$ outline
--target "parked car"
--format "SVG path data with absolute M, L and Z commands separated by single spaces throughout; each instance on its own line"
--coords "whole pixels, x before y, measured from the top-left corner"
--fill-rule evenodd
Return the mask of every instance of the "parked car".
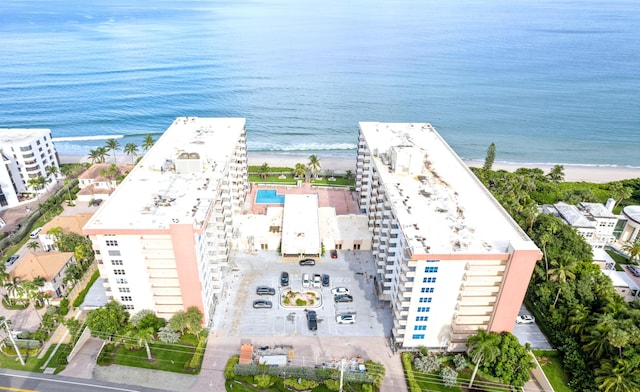
M 7 259 L 5 263 L 5 267 L 6 265 L 7 267 L 12 265 L 21 257 L 18 255 L 13 255 Z
M 356 320 L 356 315 L 354 314 L 349 313 L 345 314 L 341 314 L 336 317 L 336 322 L 339 324 L 354 324 Z
M 330 253 L 332 259 L 337 259 L 338 257 L 338 255 L 337 250 L 333 249 L 335 250 L 331 250 Z
M 632 265 L 627 265 L 627 267 L 632 274 L 637 277 L 639 277 L 640 275 L 640 268 L 636 266 Z
M 304 266 L 314 266 L 316 262 L 315 261 L 314 259 L 304 259 L 299 262 L 299 265 Z
M 344 287 L 339 287 L 335 288 L 330 292 L 334 295 L 344 295 L 342 294 L 350 295 L 350 292 L 348 288 Z
M 253 307 L 256 308 L 272 308 L 272 302 L 267 300 L 255 300 L 253 303 Z
M 322 286 L 325 287 L 329 287 L 330 285 L 330 276 L 327 274 L 323 274 L 322 277 Z
M 274 288 L 263 286 L 259 286 L 258 288 L 257 286 L 256 293 L 258 295 L 275 295 L 275 291 L 276 292 Z
M 306 312 L 307 322 L 308 320 L 308 326 L 309 330 L 314 331 L 318 330 L 317 329 L 317 315 L 315 311 L 311 310 Z
M 289 276 L 288 272 L 282 272 L 280 278 L 280 282 L 281 286 L 285 287 L 289 286 Z
M 334 296 L 334 300 L 336 303 L 343 302 L 353 302 L 353 298 L 351 295 L 345 294 L 341 294 L 343 295 L 338 295 Z
M 39 233 L 42 229 L 42 227 L 39 227 L 32 232 L 29 237 L 32 239 L 34 239 L 38 238 Z
M 320 274 L 315 274 L 313 278 L 313 284 L 312 282 L 313 287 L 318 288 L 322 286 L 322 278 Z
M 306 288 L 310 287 L 310 275 L 308 274 L 303 274 L 302 279 L 302 287 Z
M 517 315 L 516 322 L 518 324 L 532 324 L 536 321 L 535 320 L 534 316 L 530 315 L 519 315 L 518 317 Z

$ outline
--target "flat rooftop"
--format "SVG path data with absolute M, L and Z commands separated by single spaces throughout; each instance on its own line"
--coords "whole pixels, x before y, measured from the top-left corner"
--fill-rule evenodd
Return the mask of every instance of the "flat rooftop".
M 371 155 L 371 162 L 376 168 L 395 214 L 413 254 L 486 253 L 507 252 L 509 242 L 532 242 L 429 123 L 394 123 L 360 122 L 360 127 Z
M 52 134 L 51 133 L 50 129 L 38 128 L 0 128 L 0 144 L 22 144 L 30 142 L 34 137 L 40 137 Z
M 105 202 L 101 206 L 84 228 L 86 234 L 112 229 L 125 230 L 161 230 L 168 229 L 171 223 L 191 223 L 198 226 L 205 220 L 211 201 L 215 197 L 226 167 L 235 151 L 239 139 L 245 128 L 245 118 L 213 118 L 179 117 L 171 125 Z

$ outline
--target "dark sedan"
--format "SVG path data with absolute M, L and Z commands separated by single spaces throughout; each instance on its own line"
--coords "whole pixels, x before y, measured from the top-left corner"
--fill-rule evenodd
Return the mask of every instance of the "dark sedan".
M 263 300 L 255 300 L 253 303 L 253 307 L 256 308 L 268 308 L 268 309 L 272 308 L 272 303 L 271 301 Z
M 341 294 L 343 295 L 338 295 L 334 296 L 334 300 L 336 303 L 343 302 L 353 302 L 353 296 L 346 294 Z
M 308 326 L 309 330 L 314 331 L 316 331 L 318 326 L 317 319 L 317 315 L 315 311 L 311 310 L 312 311 L 307 311 L 307 316 Z
M 304 266 L 314 266 L 315 264 L 316 263 L 314 259 L 302 259 L 304 260 L 300 260 L 299 265 Z

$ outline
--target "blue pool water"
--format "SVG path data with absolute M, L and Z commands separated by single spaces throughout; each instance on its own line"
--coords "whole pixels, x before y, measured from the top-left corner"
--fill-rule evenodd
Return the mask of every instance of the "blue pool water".
M 277 195 L 277 191 L 273 190 L 258 190 L 256 194 L 256 198 L 255 203 L 258 204 L 284 204 L 285 195 Z

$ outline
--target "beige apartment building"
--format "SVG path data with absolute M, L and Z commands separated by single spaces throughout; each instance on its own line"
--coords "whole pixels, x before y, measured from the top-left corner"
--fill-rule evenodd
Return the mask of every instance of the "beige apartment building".
M 378 298 L 391 304 L 394 320 L 391 336 L 397 348 L 425 346 L 433 349 L 462 350 L 468 337 L 480 328 L 492 331 L 511 331 L 523 300 L 535 263 L 541 256 L 541 252 L 485 188 L 430 124 L 361 122 L 358 143 L 356 184 L 361 212 L 368 215 L 368 226 L 372 234 L 372 252 L 377 271 L 374 284 Z
M 208 325 L 223 287 L 223 275 L 227 271 L 235 216 L 240 213 L 248 188 L 245 119 L 180 117 L 176 119 L 120 185 L 100 207 L 82 231 L 92 239 L 102 280 L 109 296 L 125 306 L 131 312 L 152 308 L 159 316 L 167 318 L 177 312 L 195 305 L 202 310 Z

